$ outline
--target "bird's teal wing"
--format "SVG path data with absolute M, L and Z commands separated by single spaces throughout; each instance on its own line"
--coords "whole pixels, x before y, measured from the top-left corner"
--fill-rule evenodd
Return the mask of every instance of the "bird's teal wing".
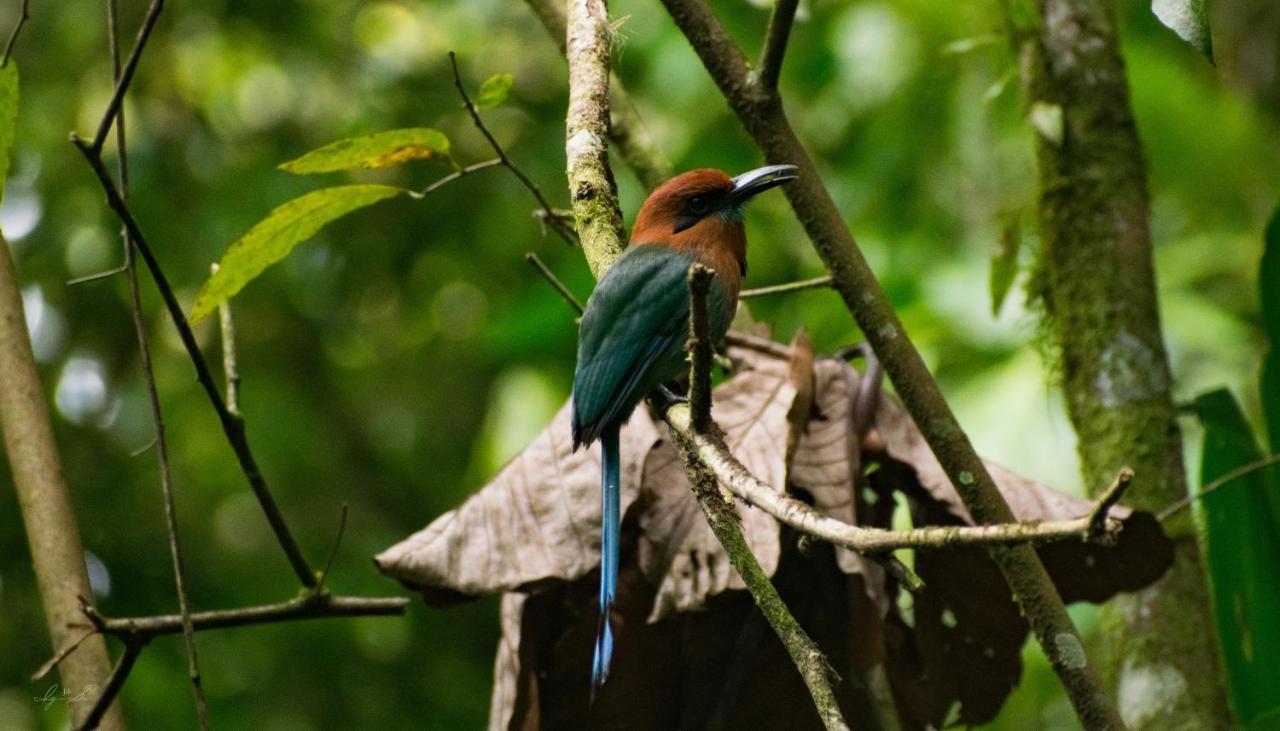
M 674 377 L 683 361 L 683 342 L 687 332 L 689 301 L 686 276 L 694 257 L 662 245 L 641 245 L 630 248 L 609 270 L 591 295 L 581 323 L 573 392 L 575 444 L 588 444 L 596 439 L 605 425 L 625 420 L 639 401 L 660 384 Z

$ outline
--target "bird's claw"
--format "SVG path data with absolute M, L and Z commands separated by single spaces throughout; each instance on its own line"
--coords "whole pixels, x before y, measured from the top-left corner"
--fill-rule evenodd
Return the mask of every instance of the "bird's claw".
M 655 406 L 659 412 L 664 414 L 672 407 L 678 404 L 688 403 L 688 397 L 677 394 L 665 385 L 660 385 L 653 394 L 652 398 Z

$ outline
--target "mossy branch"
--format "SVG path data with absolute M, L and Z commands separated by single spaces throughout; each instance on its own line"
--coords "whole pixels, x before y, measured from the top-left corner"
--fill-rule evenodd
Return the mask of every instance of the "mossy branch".
M 1013 523 L 1013 515 L 905 331 L 805 149 L 787 119 L 777 90 L 759 82 L 738 46 L 703 0 L 662 0 L 677 25 L 681 28 L 733 111 L 771 164 L 793 164 L 799 168 L 799 177 L 785 188 L 789 201 L 832 276 L 833 284 L 879 357 L 905 405 L 975 520 L 980 523 Z M 1091 728 L 1123 726 L 1114 702 L 1103 690 L 1083 653 L 1080 637 L 1042 563 L 1029 545 L 993 548 L 989 550 L 1062 682 L 1083 724 Z

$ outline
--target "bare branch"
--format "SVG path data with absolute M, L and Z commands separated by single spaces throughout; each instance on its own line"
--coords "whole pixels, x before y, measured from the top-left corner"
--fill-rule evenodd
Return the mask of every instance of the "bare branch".
M 217 414 L 228 441 L 284 552 L 300 582 L 307 588 L 314 588 L 317 581 L 296 543 L 258 467 L 248 443 L 243 420 L 228 410 L 186 318 L 169 282 L 140 228 L 104 166 L 99 153 L 72 132 L 71 139 L 89 163 L 106 195 L 108 203 L 122 221 L 133 240 L 135 249 L 142 257 L 151 273 L 181 340 L 196 370 L 197 376 Z
M 24 25 L 29 19 L 29 0 L 23 0 L 20 8 L 18 20 L 16 22 L 3 51 L 3 56 L 0 60 L 0 68 L 7 66 L 14 45 Z
M 484 161 L 466 166 L 442 177 L 429 185 L 421 191 L 410 191 L 409 195 L 414 198 L 421 199 L 438 189 L 464 176 L 487 168 L 505 164 L 502 158 L 495 158 L 490 160 Z
M 527 262 L 531 264 L 560 295 L 570 307 L 580 316 L 586 311 L 584 306 L 568 288 L 534 252 L 528 252 L 525 257 Z
M 153 423 L 154 441 L 161 487 L 166 529 L 177 598 L 183 622 L 184 647 L 187 659 L 187 673 L 193 688 L 198 728 L 209 729 L 208 710 L 200 675 L 197 650 L 190 621 L 190 606 L 186 586 L 185 570 L 178 530 L 166 433 L 151 357 L 131 236 L 126 228 L 122 231 L 123 251 L 123 266 L 129 286 L 131 314 Z M 115 126 L 116 134 L 118 184 L 121 197 L 127 204 L 129 182 L 125 111 L 122 107 L 118 112 Z M 117 0 L 106 0 L 109 49 L 115 79 L 119 83 L 121 72 L 118 38 Z
M 196 612 L 191 615 L 193 627 L 197 632 L 293 621 L 342 617 L 402 615 L 410 601 L 405 597 L 367 597 L 333 596 L 326 593 L 308 592 L 297 598 L 279 603 L 232 609 Z M 97 631 L 122 638 L 126 643 L 133 640 L 147 640 L 157 636 L 181 633 L 181 617 L 177 615 L 163 615 L 129 618 L 107 618 L 92 612 L 89 617 Z
M 90 147 L 96 156 L 100 153 L 115 118 L 121 107 L 126 92 L 131 83 L 142 53 L 163 8 L 164 0 L 152 0 L 136 39 L 134 47 L 120 72 L 111 98 L 103 114 Z
M 798 0 L 775 0 L 774 8 L 767 27 L 765 43 L 760 56 L 759 84 L 768 89 L 776 89 L 788 41 L 798 6 Z
M 572 230 L 564 222 L 554 215 L 553 209 L 537 185 L 517 166 L 511 161 L 504 150 L 485 125 L 476 107 L 467 93 L 460 74 L 455 53 L 450 50 L 449 54 L 455 85 L 474 124 L 486 139 L 503 165 L 509 169 L 531 193 L 547 216 L 546 220 L 561 238 L 571 245 L 575 244 Z
M 739 295 L 740 299 L 747 299 L 757 297 L 789 293 L 811 289 L 828 288 L 832 286 L 832 277 L 829 275 L 810 279 L 776 285 L 744 290 Z
M 1162 510 L 1157 516 L 1159 521 L 1163 522 L 1190 505 L 1223 486 L 1251 473 L 1280 463 L 1280 454 L 1274 454 L 1230 471 L 1205 485 L 1200 491 L 1193 495 L 1188 495 Z
M 97 728 L 123 686 L 136 661 L 144 648 L 146 642 L 126 644 L 122 655 L 113 669 L 102 691 L 94 703 L 88 715 L 82 723 L 76 727 L 78 731 L 90 731 Z
M 234 319 L 229 300 L 225 300 L 218 305 L 219 317 L 219 328 L 221 343 L 227 409 L 233 415 L 242 418 L 239 408 L 239 395 L 240 377 L 238 367 L 237 345 Z M 217 263 L 211 263 L 211 273 L 216 273 L 220 267 Z

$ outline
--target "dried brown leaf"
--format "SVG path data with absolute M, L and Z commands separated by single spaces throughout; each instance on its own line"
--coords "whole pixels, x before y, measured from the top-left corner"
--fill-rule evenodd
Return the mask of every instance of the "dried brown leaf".
M 447 599 L 525 588 L 548 579 L 573 580 L 593 570 L 599 563 L 600 527 L 600 461 L 598 444 L 574 453 L 570 432 L 570 405 L 566 405 L 533 443 L 507 465 L 492 481 L 452 512 L 446 513 L 418 532 L 374 557 L 381 571 L 421 591 L 429 604 Z M 622 432 L 621 503 L 624 514 L 638 493 L 643 462 L 659 433 L 645 409 L 638 409 Z

